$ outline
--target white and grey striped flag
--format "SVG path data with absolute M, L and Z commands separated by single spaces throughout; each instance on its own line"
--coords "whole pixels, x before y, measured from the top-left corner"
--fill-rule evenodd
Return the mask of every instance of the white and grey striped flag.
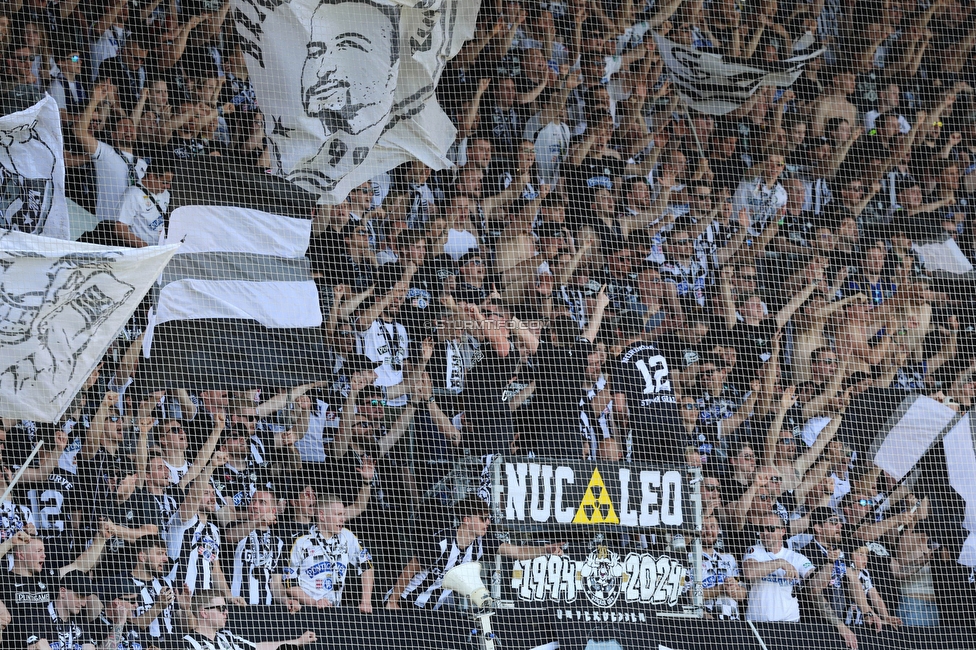
M 703 113 L 714 115 L 724 115 L 740 107 L 762 86 L 788 87 L 799 77 L 806 62 L 820 54 L 822 50 L 801 54 L 781 62 L 741 61 L 728 57 L 699 51 L 676 43 L 655 33 L 654 37 L 672 83 L 679 95 L 689 107 Z

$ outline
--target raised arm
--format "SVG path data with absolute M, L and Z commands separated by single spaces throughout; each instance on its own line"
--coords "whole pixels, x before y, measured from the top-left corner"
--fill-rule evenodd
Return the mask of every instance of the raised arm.
M 218 412 L 214 416 L 214 427 L 209 437 L 192 462 L 187 473 L 182 478 L 179 484 L 181 488 L 186 489 L 200 474 L 203 468 L 213 456 L 225 427 L 226 421 L 226 414 Z

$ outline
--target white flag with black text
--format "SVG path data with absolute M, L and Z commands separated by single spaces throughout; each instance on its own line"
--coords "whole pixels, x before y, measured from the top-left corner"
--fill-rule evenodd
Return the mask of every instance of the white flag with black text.
M 293 0 L 289 2 L 259 2 L 255 0 L 236 0 L 236 24 L 258 101 L 264 113 L 276 170 L 331 204 L 341 201 L 353 187 L 415 157 L 435 169 L 448 168 L 447 152 L 457 131 L 436 100 L 434 92 L 444 66 L 473 35 L 480 0 Z
M 671 81 L 680 97 L 692 108 L 700 112 L 713 115 L 724 115 L 743 105 L 759 88 L 765 86 L 788 87 L 801 75 L 805 62 L 819 55 L 823 50 L 798 55 L 781 62 L 738 61 L 728 57 L 700 51 L 676 43 L 655 33 L 654 37 Z
M 0 393 L 0 417 L 28 419 L 43 422 L 57 421 L 147 292 L 178 246 L 158 246 L 135 249 L 107 247 L 60 240 L 7 230 L 0 230 Z

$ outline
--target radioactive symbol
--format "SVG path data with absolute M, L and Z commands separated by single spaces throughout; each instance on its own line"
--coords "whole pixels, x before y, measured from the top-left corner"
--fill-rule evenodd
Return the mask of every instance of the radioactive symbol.
M 619 524 L 619 520 L 615 512 L 611 499 L 599 470 L 595 467 L 590 480 L 573 520 L 573 524 Z

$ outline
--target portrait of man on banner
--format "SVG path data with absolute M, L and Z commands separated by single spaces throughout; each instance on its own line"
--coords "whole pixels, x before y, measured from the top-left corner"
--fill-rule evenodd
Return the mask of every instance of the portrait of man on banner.
M 317 5 L 310 19 L 309 36 L 301 77 L 302 109 L 307 116 L 320 120 L 326 139 L 315 154 L 294 170 L 300 176 L 310 173 L 317 177 L 316 184 L 332 184 L 361 163 L 380 135 L 390 115 L 399 69 L 399 9 L 366 0 L 325 0 Z
M 399 25 L 399 9 L 363 0 L 323 0 L 311 16 L 307 54 L 302 71 L 302 96 L 304 112 L 309 116 L 320 119 L 327 134 L 341 132 L 356 135 L 384 121 L 391 110 L 399 63 L 398 29 Z

